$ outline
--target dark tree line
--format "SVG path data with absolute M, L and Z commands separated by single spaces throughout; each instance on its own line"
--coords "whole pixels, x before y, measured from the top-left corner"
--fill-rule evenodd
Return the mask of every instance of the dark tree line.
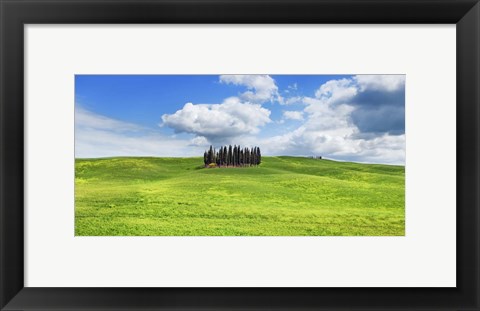
M 261 153 L 259 147 L 254 147 L 250 149 L 248 147 L 242 148 L 239 146 L 234 145 L 233 148 L 230 144 L 229 146 L 221 146 L 218 151 L 211 146 L 207 151 L 204 152 L 204 162 L 205 166 L 232 167 L 240 167 L 258 165 L 261 163 Z

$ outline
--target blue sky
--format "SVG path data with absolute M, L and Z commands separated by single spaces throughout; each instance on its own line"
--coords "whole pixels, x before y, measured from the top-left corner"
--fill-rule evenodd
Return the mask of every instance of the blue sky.
M 319 155 L 332 159 L 376 163 L 405 164 L 405 75 L 174 75 L 75 75 L 75 97 L 76 157 L 82 158 L 116 156 L 200 156 L 208 145 L 237 144 L 246 146 L 259 145 L 264 155 L 296 155 L 300 156 Z

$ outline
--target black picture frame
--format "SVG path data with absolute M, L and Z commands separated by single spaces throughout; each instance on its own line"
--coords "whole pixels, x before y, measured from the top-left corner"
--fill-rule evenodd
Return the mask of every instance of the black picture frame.
M 479 189 L 480 59 L 480 6 L 477 0 L 220 0 L 47 0 L 0 0 L 1 39 L 0 80 L 0 264 L 0 310 L 228 310 L 428 310 L 480 310 L 479 213 Z M 203 23 L 358 23 L 362 24 L 393 23 L 443 23 L 456 24 L 457 80 L 457 190 L 457 288 L 32 288 L 24 287 L 24 24 L 39 24 L 68 24 Z

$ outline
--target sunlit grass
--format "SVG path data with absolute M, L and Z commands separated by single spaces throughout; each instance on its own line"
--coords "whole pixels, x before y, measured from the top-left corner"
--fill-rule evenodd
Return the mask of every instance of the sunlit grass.
M 392 236 L 405 235 L 405 179 L 403 166 L 376 165 L 340 162 L 296 157 L 263 157 L 260 167 L 202 169 L 203 158 L 133 158 L 77 159 L 75 185 L 75 233 L 81 236 L 318 236 L 360 235 L 375 236 Z

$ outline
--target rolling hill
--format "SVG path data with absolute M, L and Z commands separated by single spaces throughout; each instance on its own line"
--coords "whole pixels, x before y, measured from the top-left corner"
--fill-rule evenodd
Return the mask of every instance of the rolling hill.
M 75 170 L 75 235 L 80 236 L 403 236 L 405 232 L 405 170 L 403 166 L 350 163 L 297 157 L 263 157 L 260 167 L 203 169 L 203 158 L 190 158 L 120 157 L 96 159 L 76 159 Z

